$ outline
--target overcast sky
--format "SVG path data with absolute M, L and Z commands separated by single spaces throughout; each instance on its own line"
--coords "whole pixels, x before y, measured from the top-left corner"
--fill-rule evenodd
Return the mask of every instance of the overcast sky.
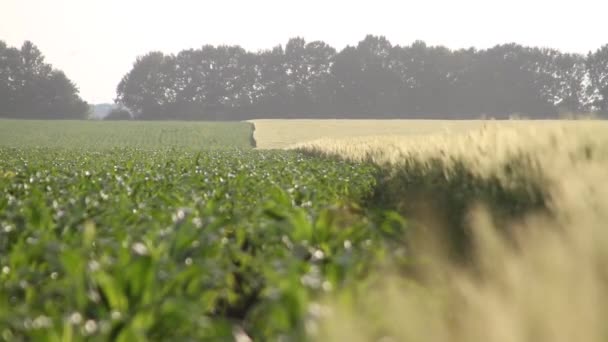
M 608 0 L 462 0 L 371 1 L 289 0 L 255 1 L 249 0 L 179 0 L 167 1 L 145 0 L 0 0 L 0 39 L 12 46 L 20 46 L 24 40 L 31 40 L 38 46 L 51 64 L 64 71 L 79 87 L 83 98 L 90 103 L 111 102 L 115 95 L 115 89 L 122 76 L 129 71 L 136 57 L 153 50 L 174 53 L 186 48 L 197 48 L 205 44 L 238 44 L 252 51 L 286 43 L 290 37 L 300 36 L 308 40 L 322 40 L 339 49 L 347 45 L 354 45 L 367 34 L 384 35 L 394 44 L 406 45 L 420 38 L 433 46 L 440 44 L 452 48 L 471 47 L 485 48 L 500 43 L 515 42 L 527 45 L 559 48 L 563 51 L 585 53 L 608 43 L 606 16 L 608 12 Z

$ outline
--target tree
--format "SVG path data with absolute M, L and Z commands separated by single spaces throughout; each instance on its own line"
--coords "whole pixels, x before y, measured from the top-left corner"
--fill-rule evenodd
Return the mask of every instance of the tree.
M 471 61 L 467 59 L 469 52 L 454 53 L 445 47 L 431 47 L 422 41 L 416 41 L 410 46 L 393 48 L 391 60 L 391 68 L 399 78 L 401 87 L 400 94 L 402 101 L 397 103 L 400 112 L 417 117 L 448 117 L 455 114 L 463 113 L 470 114 L 470 110 L 461 108 L 462 103 L 461 99 L 465 93 L 463 89 L 470 86 L 471 80 L 467 80 L 465 73 L 466 68 Z
M 229 119 L 238 108 L 248 108 L 252 102 L 251 93 L 255 80 L 253 69 L 249 55 L 245 50 L 238 46 L 220 46 L 216 48 L 209 46 L 204 46 L 200 53 L 204 67 L 205 65 L 201 90 L 204 95 L 203 100 L 205 112 L 205 118 L 214 120 Z
M 396 64 L 392 62 L 393 48 L 386 38 L 369 35 L 355 47 L 348 46 L 336 55 L 331 66 L 331 80 L 334 109 L 338 116 L 349 117 L 380 117 L 393 116 L 398 112 L 397 103 L 401 101 L 399 95 L 403 83 L 400 79 L 398 73 L 391 69 Z
M 251 107 L 255 100 L 256 60 L 253 55 L 238 46 L 223 46 L 215 47 L 207 45 L 198 50 L 188 50 L 180 52 L 175 59 L 175 102 L 171 107 L 173 112 L 180 118 L 185 119 L 214 120 L 236 118 L 238 112 Z
M 465 97 L 471 105 L 471 113 L 501 118 L 505 118 L 514 113 L 522 113 L 535 117 L 546 117 L 555 115 L 557 109 L 543 94 L 538 84 L 538 73 L 532 72 L 534 61 L 525 48 L 516 44 L 504 44 L 478 52 L 466 76 L 470 81 Z
M 56 70 L 49 64 L 45 63 L 43 53 L 32 43 L 26 40 L 20 49 L 8 48 L 4 42 L 0 42 L 0 116 L 16 118 L 59 119 L 69 118 L 76 119 L 85 119 L 89 109 L 87 104 L 78 96 L 78 89 L 66 76 L 63 72 Z
M 348 46 L 335 56 L 335 62 L 332 66 L 331 71 L 335 84 L 334 110 L 338 117 L 355 117 L 360 116 L 361 110 L 364 106 L 364 100 L 363 95 L 364 89 L 364 81 L 361 64 L 356 48 Z
M 62 71 L 53 70 L 46 79 L 41 80 L 40 92 L 46 98 L 45 105 L 42 110 L 46 112 L 46 118 L 63 119 L 83 119 L 88 117 L 90 110 L 89 105 L 80 99 L 76 85 L 70 81 Z
M 109 114 L 102 119 L 105 120 L 113 120 L 111 121 L 117 120 L 115 121 L 122 120 L 131 120 L 132 116 L 130 112 L 125 108 L 114 108 L 108 113 Z
M 144 56 L 138 57 L 131 71 L 123 77 L 117 88 L 117 97 L 115 102 L 121 106 L 128 108 L 133 114 L 135 118 L 148 120 L 161 119 L 171 119 L 171 115 L 166 108 L 176 101 L 176 93 L 175 88 L 176 84 L 175 75 L 175 65 L 173 56 L 166 56 L 160 52 L 152 52 Z
M 399 117 L 440 118 L 478 118 L 484 116 L 504 118 L 517 112 L 535 118 L 553 117 L 559 112 L 578 112 L 590 108 L 607 112 L 608 90 L 606 72 L 606 47 L 588 56 L 562 53 L 553 49 L 527 47 L 516 44 L 505 44 L 482 50 L 471 49 L 451 50 L 442 46 L 430 46 L 419 40 L 408 46 L 393 46 L 385 37 L 368 35 L 355 46 L 348 46 L 339 52 L 322 41 L 307 42 L 302 38 L 291 38 L 286 45 L 254 53 L 246 51 L 238 46 L 205 46 L 168 56 L 158 52 L 139 57 L 131 70 L 118 85 L 117 103 L 128 107 L 137 119 L 153 119 L 241 120 L 259 117 L 313 117 L 376 118 Z
M 17 75 L 21 59 L 20 56 L 19 50 L 9 47 L 2 41 L 0 41 L 0 117 L 8 117 L 16 114 L 17 108 L 17 91 L 20 81 Z
M 289 114 L 304 117 L 315 114 L 324 107 L 329 106 L 331 95 L 328 91 L 329 80 L 331 68 L 336 51 L 332 47 L 321 41 L 314 41 L 307 44 L 303 38 L 293 38 L 288 41 L 285 50 L 284 68 L 286 76 L 286 81 L 287 93 L 289 97 Z
M 521 54 L 527 59 L 522 67 L 525 72 L 530 75 L 534 75 L 534 86 L 542 99 L 553 106 L 560 112 L 565 113 L 576 113 L 583 110 L 584 94 L 584 87 L 583 85 L 586 72 L 585 61 L 583 56 L 575 54 L 566 54 L 554 49 L 542 48 L 521 48 Z
M 594 53 L 590 53 L 587 58 L 587 70 L 590 83 L 587 92 L 590 99 L 590 110 L 597 111 L 608 116 L 608 44 L 600 48 Z
M 282 46 L 277 46 L 270 50 L 259 52 L 255 69 L 256 80 L 255 80 L 253 109 L 256 115 L 262 116 L 279 117 L 288 113 L 289 107 L 288 76 L 285 67 L 285 54 Z

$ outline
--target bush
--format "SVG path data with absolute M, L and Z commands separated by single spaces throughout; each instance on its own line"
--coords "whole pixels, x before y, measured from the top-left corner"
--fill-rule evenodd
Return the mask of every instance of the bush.
M 103 119 L 105 120 L 132 120 L 132 118 L 131 114 L 127 109 L 123 108 L 116 108 L 112 110 L 111 110 L 109 114 Z

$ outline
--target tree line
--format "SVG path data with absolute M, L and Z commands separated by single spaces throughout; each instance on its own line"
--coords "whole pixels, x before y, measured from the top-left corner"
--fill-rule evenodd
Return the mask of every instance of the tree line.
M 120 108 L 112 113 L 111 118 L 131 118 L 146 120 L 240 120 L 258 118 L 476 118 L 486 117 L 504 118 L 514 114 L 535 118 L 555 117 L 563 113 L 599 113 L 608 115 L 608 45 L 586 55 L 565 53 L 555 49 L 506 44 L 479 50 L 474 48 L 453 50 L 440 46 L 429 46 L 420 40 L 406 46 L 392 45 L 385 37 L 368 35 L 355 46 L 348 46 L 339 51 L 322 41 L 307 42 L 301 38 L 290 39 L 284 47 L 280 45 L 268 50 L 252 52 L 237 46 L 205 46 L 172 54 L 152 52 L 137 58 L 132 68 L 118 84 L 116 102 Z M 0 41 L 0 117 L 43 118 L 85 118 L 89 109 L 78 95 L 78 89 L 63 73 L 44 62 L 44 57 L 32 42 L 25 42 L 20 49 L 10 48 Z
M 301 38 L 292 38 L 285 46 L 257 52 L 249 52 L 238 46 L 204 46 L 200 49 L 184 50 L 175 55 L 152 52 L 137 59 L 131 71 L 124 76 L 117 89 L 117 103 L 127 108 L 139 119 L 237 120 L 257 118 L 454 118 L 505 117 L 517 113 L 533 118 L 555 117 L 561 113 L 608 112 L 608 45 L 588 55 L 563 53 L 555 49 L 530 47 L 513 44 L 505 44 L 482 50 L 470 49 L 453 50 L 440 46 L 429 46 L 420 40 L 408 46 L 392 45 L 386 38 L 369 35 L 355 46 L 349 46 L 339 51 L 321 41 L 307 42 Z
M 24 42 L 21 48 L 8 47 L 5 42 L 0 41 L 0 118 L 51 119 L 86 119 L 89 109 L 87 103 L 80 98 L 76 85 L 66 77 L 62 71 L 53 68 L 50 64 L 46 63 L 43 54 L 31 41 Z

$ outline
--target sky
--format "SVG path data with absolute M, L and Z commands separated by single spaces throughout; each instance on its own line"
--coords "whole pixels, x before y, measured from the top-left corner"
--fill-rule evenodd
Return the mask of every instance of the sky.
M 208 44 L 237 44 L 254 51 L 286 43 L 289 38 L 299 36 L 309 41 L 322 40 L 338 49 L 348 45 L 355 45 L 368 34 L 384 35 L 395 45 L 407 45 L 416 40 L 423 40 L 431 45 L 442 45 L 452 48 L 478 47 L 485 48 L 498 44 L 514 42 L 526 45 L 557 48 L 566 52 L 586 53 L 608 43 L 605 15 L 608 11 L 608 0 L 422 0 L 408 1 L 384 0 L 362 1 L 300 0 L 217 0 L 213 1 L 179 0 L 165 1 L 147 0 L 0 0 L 0 39 L 17 48 L 26 40 L 30 40 L 40 48 L 49 63 L 65 72 L 79 87 L 81 96 L 90 103 L 113 102 L 117 84 L 131 68 L 136 57 L 151 51 L 171 53 Z

